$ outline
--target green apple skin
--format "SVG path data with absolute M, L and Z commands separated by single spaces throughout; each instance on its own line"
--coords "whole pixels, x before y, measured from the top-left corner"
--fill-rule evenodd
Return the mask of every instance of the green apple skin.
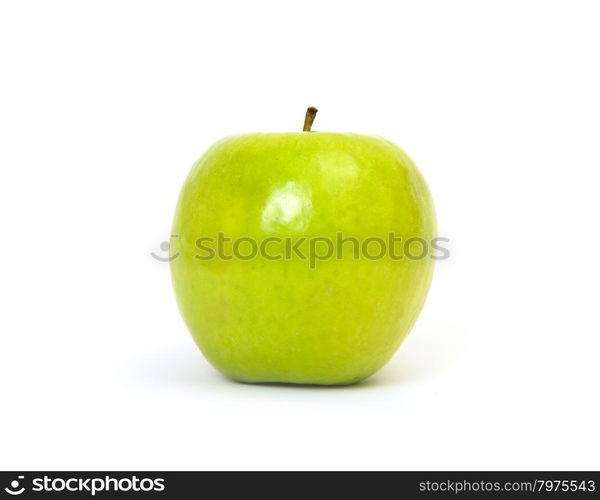
M 388 241 L 390 231 L 404 241 L 415 236 L 430 242 L 436 232 L 434 205 L 425 181 L 409 157 L 396 145 L 380 137 L 337 133 L 301 132 L 238 135 L 219 140 L 195 163 L 181 191 L 174 220 L 171 271 L 178 306 L 197 345 L 209 361 L 228 377 L 245 382 L 339 385 L 357 383 L 379 370 L 393 355 L 413 325 L 423 305 L 431 282 L 434 261 L 429 257 L 419 259 L 367 258 L 362 254 L 356 259 L 351 242 L 337 247 L 333 258 L 311 263 L 297 256 L 274 261 L 261 255 L 250 260 L 219 258 L 200 260 L 197 240 L 201 237 L 217 238 L 219 232 L 230 238 L 250 237 L 261 243 L 266 237 L 297 238 L 326 237 L 335 243 L 338 231 L 361 241 L 374 236 Z M 266 248 L 271 256 L 284 252 L 284 244 L 275 241 Z M 367 250 L 372 258 L 381 252 L 381 245 L 371 243 Z M 239 244 L 239 253 L 251 254 L 251 246 Z M 323 255 L 327 249 L 325 243 L 316 249 Z M 401 243 L 397 245 L 396 254 L 403 254 Z M 301 249 L 308 254 L 308 242 Z

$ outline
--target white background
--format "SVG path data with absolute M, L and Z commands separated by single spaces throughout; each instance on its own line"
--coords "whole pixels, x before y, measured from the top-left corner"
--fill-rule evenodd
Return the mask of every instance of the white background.
M 598 189 L 600 177 L 600 6 L 592 1 L 304 1 L 292 2 L 254 0 L 209 2 L 153 1 L 54 2 L 4 1 L 0 8 L 0 206 L 1 222 L 0 405 L 0 469 L 599 469 L 600 374 Z M 428 181 L 437 205 L 440 234 L 450 238 L 451 258 L 438 266 L 428 302 L 411 335 L 388 366 L 364 384 L 339 389 L 241 385 L 228 381 L 210 367 L 194 345 L 176 309 L 167 266 L 149 257 L 168 236 L 177 193 L 191 165 L 213 141 L 235 132 L 300 130 L 307 104 L 321 109 L 313 129 L 381 134 L 400 144 L 416 161 Z

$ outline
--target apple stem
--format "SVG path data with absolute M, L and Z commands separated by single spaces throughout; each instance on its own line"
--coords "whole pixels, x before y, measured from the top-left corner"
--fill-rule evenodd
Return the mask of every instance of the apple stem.
M 310 132 L 318 110 L 316 107 L 311 106 L 307 109 L 306 113 L 305 118 L 303 129 L 304 132 Z

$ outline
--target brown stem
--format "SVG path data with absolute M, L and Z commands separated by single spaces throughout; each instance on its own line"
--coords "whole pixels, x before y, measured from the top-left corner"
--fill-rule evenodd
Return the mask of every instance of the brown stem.
M 304 122 L 303 131 L 308 132 L 310 132 L 318 110 L 316 107 L 311 106 L 307 109 Z

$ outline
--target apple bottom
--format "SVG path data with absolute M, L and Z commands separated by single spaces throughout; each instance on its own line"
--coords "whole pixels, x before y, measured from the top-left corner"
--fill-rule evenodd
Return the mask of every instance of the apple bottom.
M 377 371 L 390 359 L 410 330 L 422 306 L 431 276 L 432 266 L 430 261 L 357 261 L 349 260 L 322 262 L 317 269 L 308 269 L 305 262 L 196 262 L 177 268 L 186 275 L 186 289 L 178 293 L 180 308 L 195 341 L 207 359 L 220 371 L 230 378 L 241 382 L 345 385 L 360 382 Z

